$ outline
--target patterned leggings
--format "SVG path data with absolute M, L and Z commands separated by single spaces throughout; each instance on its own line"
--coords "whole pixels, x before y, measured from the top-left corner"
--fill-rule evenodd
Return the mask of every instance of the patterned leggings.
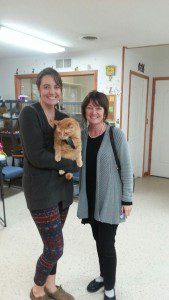
M 34 280 L 35 284 L 39 286 L 43 286 L 45 284 L 46 280 L 49 275 L 54 275 L 56 272 L 57 262 L 63 253 L 63 241 L 62 228 L 65 222 L 69 208 L 63 209 L 61 203 L 59 203 L 58 207 L 55 207 L 48 209 L 32 211 L 31 212 L 32 217 L 37 227 L 41 237 L 44 245 L 43 252 L 39 258 L 37 262 L 35 275 Z

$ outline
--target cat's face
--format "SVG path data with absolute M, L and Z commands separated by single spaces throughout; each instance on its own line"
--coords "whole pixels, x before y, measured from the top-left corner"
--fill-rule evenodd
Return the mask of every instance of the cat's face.
M 55 119 L 54 123 L 56 126 L 56 133 L 59 137 L 60 139 L 65 140 L 70 137 L 76 136 L 79 135 L 80 131 L 80 127 L 78 123 L 75 119 L 71 118 L 64 118 L 63 120 L 57 121 Z

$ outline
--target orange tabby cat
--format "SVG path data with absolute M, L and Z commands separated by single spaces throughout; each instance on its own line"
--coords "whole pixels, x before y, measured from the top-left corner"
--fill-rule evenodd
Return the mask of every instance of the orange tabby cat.
M 54 135 L 54 139 L 55 159 L 56 161 L 60 161 L 61 157 L 67 159 L 76 160 L 77 165 L 80 167 L 82 166 L 81 147 L 81 132 L 79 124 L 75 119 L 71 118 L 65 118 L 59 121 L 54 120 L 54 124 L 56 125 L 56 129 Z M 73 173 L 66 173 L 65 177 L 69 180 L 73 177 Z M 61 171 L 60 169 L 59 174 L 63 174 L 65 173 L 62 169 Z

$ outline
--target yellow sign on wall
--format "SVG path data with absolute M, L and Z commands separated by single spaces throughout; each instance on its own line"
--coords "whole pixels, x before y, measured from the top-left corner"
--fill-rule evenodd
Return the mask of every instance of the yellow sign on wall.
M 106 66 L 106 75 L 109 76 L 114 76 L 115 74 L 115 66 L 113 65 L 110 65 Z

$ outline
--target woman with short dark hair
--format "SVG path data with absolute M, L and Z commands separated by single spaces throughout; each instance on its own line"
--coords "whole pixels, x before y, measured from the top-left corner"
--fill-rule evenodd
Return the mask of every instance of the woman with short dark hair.
M 130 214 L 132 206 L 133 178 L 133 174 L 127 142 L 121 129 L 115 127 L 112 129 L 106 121 L 108 115 L 109 103 L 106 95 L 97 91 L 91 91 L 85 98 L 82 104 L 82 114 L 87 126 L 82 132 L 82 153 L 83 165 L 80 178 L 80 191 L 78 207 L 78 217 L 82 219 L 82 223 L 88 223 L 91 225 L 93 236 L 96 242 L 97 251 L 99 260 L 100 270 L 100 276 L 91 281 L 87 287 L 88 292 L 92 293 L 98 291 L 103 285 L 105 289 L 104 300 L 116 300 L 114 288 L 116 275 L 116 261 L 115 238 L 118 225 L 126 219 Z M 110 131 L 112 130 L 114 141 L 121 167 L 121 173 L 118 172 L 115 158 L 110 138 Z
M 95 90 L 93 90 L 86 96 L 82 103 L 82 115 L 83 119 L 87 122 L 86 113 L 86 109 L 92 98 L 92 103 L 96 105 L 97 106 L 101 106 L 104 110 L 104 120 L 106 120 L 108 116 L 109 104 L 107 97 L 104 93 L 99 92 Z

